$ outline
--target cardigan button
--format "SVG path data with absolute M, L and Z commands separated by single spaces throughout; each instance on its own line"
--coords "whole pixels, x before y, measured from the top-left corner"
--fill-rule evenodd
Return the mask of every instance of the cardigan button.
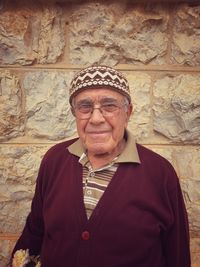
M 89 240 L 90 236 L 90 233 L 87 231 L 83 231 L 81 235 L 82 239 L 85 240 Z

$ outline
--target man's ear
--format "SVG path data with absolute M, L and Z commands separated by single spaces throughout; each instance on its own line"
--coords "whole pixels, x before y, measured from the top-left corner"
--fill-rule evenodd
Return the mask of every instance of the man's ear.
M 128 126 L 128 123 L 131 115 L 133 111 L 133 107 L 132 104 L 129 104 L 127 107 L 126 115 L 126 119 L 125 128 Z
M 71 108 L 71 112 L 73 115 L 74 117 L 75 115 L 74 108 L 72 106 Z
M 131 104 L 129 104 L 127 108 L 127 119 L 129 120 L 130 117 L 133 112 L 133 105 Z

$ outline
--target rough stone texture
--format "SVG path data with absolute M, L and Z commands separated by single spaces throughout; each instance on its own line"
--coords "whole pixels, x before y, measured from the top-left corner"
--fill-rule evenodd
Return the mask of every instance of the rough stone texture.
M 1 267 L 10 267 L 10 263 L 9 265 L 10 259 L 10 251 L 12 251 L 15 243 L 17 241 L 11 240 L 1 240 L 0 238 L 0 261 Z
M 131 93 L 133 108 L 133 113 L 130 119 L 129 124 L 129 128 L 137 139 L 139 141 L 143 140 L 144 141 L 149 138 L 151 131 L 151 117 L 150 96 L 151 78 L 149 75 L 139 72 L 128 72 L 125 74 L 129 82 L 130 89 Z
M 199 175 L 200 171 L 200 147 L 190 147 L 192 148 L 184 147 L 168 147 L 168 149 L 161 147 L 150 146 L 148 147 L 163 156 L 170 161 L 176 170 L 177 174 L 179 177 L 187 209 L 189 218 L 191 236 L 200 238 L 200 179 Z M 200 250 L 200 245 L 199 248 Z
M 151 149 L 163 156 L 170 161 L 175 168 L 178 175 L 179 176 L 183 194 L 185 201 L 189 219 L 190 230 L 191 242 L 190 240 L 191 248 L 192 267 L 200 267 L 200 179 L 199 175 L 200 171 L 200 147 L 174 147 L 172 146 L 167 148 L 160 146 L 147 146 Z
M 28 65 L 34 63 L 55 63 L 63 52 L 65 44 L 64 35 L 65 37 L 64 22 L 61 18 L 62 10 L 56 6 L 52 7 L 41 7 L 39 8 L 33 8 L 16 9 L 14 8 L 5 12 L 1 13 L 0 20 L 0 64 L 17 64 Z
M 0 163 L 1 161 L 0 170 L 0 233 L 19 233 L 22 229 L 27 215 L 30 209 L 30 204 L 33 194 L 35 186 L 35 182 L 39 167 L 41 159 L 48 147 L 46 146 L 27 146 L 23 145 L 19 146 L 13 145 L 11 146 L 5 145 L 0 147 Z
M 5 141 L 11 138 L 13 138 L 24 134 L 24 117 L 23 108 L 22 91 L 20 86 L 18 77 L 13 73 L 9 71 L 5 70 L 5 71 L 1 70 L 3 71 L 0 71 L 0 141 Z
M 24 88 L 26 95 L 26 105 L 27 119 L 26 130 L 28 135 L 39 138 L 44 138 L 52 140 L 57 140 L 65 138 L 71 136 L 76 132 L 74 118 L 71 113 L 70 107 L 68 103 L 69 95 L 69 82 L 71 81 L 73 73 L 64 73 L 41 71 L 36 72 L 31 72 L 26 75 L 23 82 Z
M 195 181 L 199 181 L 200 183 L 200 175 L 199 177 L 200 169 L 200 148 L 195 146 L 193 147 L 183 147 L 174 149 L 174 153 L 173 155 L 175 159 L 175 163 L 178 169 L 178 171 L 181 177 L 184 181 L 188 179 Z M 200 187 L 197 187 L 197 190 L 200 189 Z M 195 194 L 192 196 L 195 197 Z
M 199 267 L 200 265 L 200 252 L 199 254 L 200 248 L 200 238 L 191 238 L 190 246 L 191 248 L 192 263 L 192 267 Z
M 72 64 L 87 64 L 95 62 L 106 63 L 112 65 L 119 63 L 143 64 L 152 63 L 160 63 L 164 61 L 163 56 L 167 50 L 167 43 L 168 37 L 166 31 L 167 27 L 168 17 L 162 9 L 159 10 L 155 5 L 150 10 L 146 9 L 142 10 L 133 5 L 126 6 L 126 4 L 118 3 L 107 4 L 91 3 L 87 3 L 76 7 L 70 18 L 70 56 Z
M 200 75 L 191 75 L 166 75 L 156 81 L 153 91 L 154 96 L 153 111 L 153 126 L 155 131 L 164 136 L 168 138 L 170 141 L 194 144 L 200 144 L 200 79 Z
M 173 38 L 172 47 L 172 52 L 173 62 L 180 64 L 184 64 L 188 65 L 199 66 L 200 62 L 200 19 L 199 21 L 200 13 L 200 5 L 191 7 L 186 6 L 184 7 L 182 6 L 178 9 L 174 16 Z
M 200 175 L 199 177 L 200 169 L 200 148 L 189 148 L 185 149 L 183 148 L 179 148 L 181 149 L 176 149 L 174 152 L 174 157 L 175 157 L 178 170 L 182 179 L 182 187 L 183 189 L 189 216 L 190 228 L 192 235 L 200 238 Z

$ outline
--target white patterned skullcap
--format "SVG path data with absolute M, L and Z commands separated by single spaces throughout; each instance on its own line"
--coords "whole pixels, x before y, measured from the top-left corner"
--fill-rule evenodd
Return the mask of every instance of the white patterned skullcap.
M 86 89 L 92 88 L 95 89 L 99 88 L 110 89 L 114 90 L 124 95 L 128 98 L 129 102 L 131 102 L 131 99 L 129 87 L 127 80 L 123 75 L 122 73 L 110 67 L 103 65 L 94 65 L 89 67 L 85 68 L 77 73 L 71 82 L 69 95 L 69 102 L 72 103 L 72 98 L 78 94 L 80 92 Z

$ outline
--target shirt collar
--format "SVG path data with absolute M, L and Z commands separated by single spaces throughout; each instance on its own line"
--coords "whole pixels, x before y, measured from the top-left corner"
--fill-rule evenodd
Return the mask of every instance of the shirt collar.
M 126 142 L 125 147 L 124 149 L 115 162 L 118 163 L 132 162 L 133 163 L 141 163 L 136 145 L 135 139 L 131 132 L 128 130 L 126 130 Z M 67 148 L 70 153 L 80 158 L 79 161 L 83 164 L 84 164 L 88 161 L 87 157 L 85 153 L 85 149 L 80 139 L 79 139 L 76 141 Z

